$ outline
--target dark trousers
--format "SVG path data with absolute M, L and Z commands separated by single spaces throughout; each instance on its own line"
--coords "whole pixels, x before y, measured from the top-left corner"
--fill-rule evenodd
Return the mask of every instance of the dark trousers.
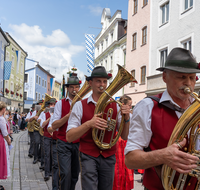
M 40 140 L 41 154 L 41 167 L 44 167 L 44 137 L 40 135 Z
M 81 176 L 82 190 L 112 190 L 113 186 L 114 175 L 115 165 L 116 160 L 115 155 L 105 158 L 101 155 L 100 156 L 96 158 L 85 154 L 81 152 L 80 153 L 80 158 Z
M 39 131 L 35 131 L 33 132 L 34 134 L 34 160 L 40 159 L 39 158 L 41 154 L 40 151 L 40 136 Z
M 57 158 L 58 160 L 57 149 L 56 140 L 52 139 L 52 190 L 58 190 L 59 188 L 59 171 L 58 166 L 58 162 Z
M 34 133 L 32 132 L 28 132 L 30 136 L 30 144 L 29 153 L 30 155 L 34 155 Z
M 44 163 L 45 177 L 49 177 L 50 173 L 51 173 L 52 165 L 51 149 L 52 142 L 52 138 L 49 138 L 44 136 Z
M 75 188 L 76 183 L 77 183 L 80 170 L 79 161 L 79 143 L 71 143 L 65 142 L 59 139 L 58 138 L 57 142 L 58 162 L 60 175 L 60 180 L 61 190 L 74 190 Z

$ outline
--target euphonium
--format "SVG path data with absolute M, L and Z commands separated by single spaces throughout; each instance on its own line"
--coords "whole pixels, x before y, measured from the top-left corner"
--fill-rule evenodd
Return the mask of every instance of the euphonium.
M 36 116 L 39 116 L 40 115 L 43 110 L 44 112 L 45 106 L 45 102 L 49 101 L 52 97 L 49 95 L 45 93 L 45 99 L 41 106 L 41 109 L 37 112 Z M 43 136 L 43 129 L 39 129 L 41 128 L 39 123 L 34 119 L 31 123 L 31 126 L 34 127 L 34 130 L 39 131 L 42 136 Z
M 75 94 L 77 95 L 73 98 L 70 108 L 71 111 L 73 107 L 76 102 L 80 100 L 87 94 L 91 91 L 91 86 L 90 86 L 88 81 L 86 79 L 85 82 L 81 89 L 80 89 L 78 93 Z
M 118 72 L 116 76 L 112 82 L 106 90 L 100 97 L 97 103 L 94 114 L 103 113 L 102 116 L 103 118 L 105 108 L 113 101 L 108 101 L 111 97 L 125 85 L 130 82 L 137 82 L 133 76 L 126 70 L 124 68 L 117 64 L 118 66 Z M 95 128 L 92 131 L 92 136 L 95 143 L 99 148 L 104 150 L 107 149 L 108 149 L 115 145 L 120 136 L 123 129 L 124 121 L 124 114 L 122 117 L 120 126 L 118 132 L 118 133 L 114 140 L 113 137 L 115 136 L 116 118 L 114 119 L 111 117 L 112 115 L 113 110 L 109 109 L 108 112 L 110 113 L 105 113 L 109 119 L 107 121 L 108 127 L 105 131 L 101 130 L 99 135 L 99 130 Z M 112 131 L 111 140 L 110 138 L 110 143 L 107 143 L 103 142 L 104 136 L 106 132 L 107 131 Z
M 189 141 L 189 145 L 187 149 L 185 151 L 196 156 L 200 158 L 200 153 L 195 147 L 197 140 L 199 140 L 200 136 L 200 129 L 198 126 L 200 123 L 200 99 L 199 99 L 197 94 L 196 93 L 192 93 L 190 89 L 185 87 L 184 92 L 190 94 L 194 99 L 195 97 L 195 102 L 186 110 L 178 121 L 171 135 L 170 139 L 168 143 L 168 146 L 172 145 L 173 143 L 177 143 L 182 141 L 184 139 L 190 129 Z M 200 189 L 200 163 L 198 163 L 198 167 L 187 174 L 179 174 L 174 170 L 168 166 L 163 164 L 162 169 L 161 177 L 162 179 L 162 183 L 165 190 L 182 190 L 184 186 L 189 184 L 186 184 L 186 180 L 188 179 L 188 176 L 192 176 L 197 178 L 198 182 L 197 186 L 195 190 Z M 175 181 L 174 183 L 175 175 L 177 176 L 178 174 L 178 180 L 175 184 Z

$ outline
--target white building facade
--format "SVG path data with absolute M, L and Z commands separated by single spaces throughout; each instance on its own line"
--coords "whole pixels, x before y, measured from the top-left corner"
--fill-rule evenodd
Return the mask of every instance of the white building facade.
M 118 72 L 118 69 L 117 64 L 118 64 L 124 67 L 125 66 L 126 56 L 126 30 L 127 20 L 121 18 L 121 11 L 117 10 L 113 16 L 111 18 L 111 12 L 109 8 L 105 8 L 102 13 L 101 22 L 102 26 L 102 30 L 101 31 L 96 38 L 95 49 L 95 66 L 104 66 L 108 72 L 112 74 L 112 78 L 109 81 L 109 83 L 113 81 Z M 124 92 L 123 88 L 120 90 L 114 95 L 115 99 L 117 99 L 124 94 Z
M 199 34 L 200 30 L 199 13 L 200 5 L 200 1 L 196 0 L 178 0 L 174 1 L 170 0 L 156 0 L 151 2 L 151 24 L 150 33 L 149 66 L 149 77 L 147 77 L 147 89 L 146 94 L 151 95 L 156 94 L 162 92 L 166 89 L 166 85 L 162 80 L 162 73 L 161 73 L 155 69 L 163 65 L 164 65 L 166 58 L 170 51 L 175 47 L 180 47 L 185 48 L 191 51 L 195 56 L 197 61 L 200 62 L 200 45 L 200 36 Z M 199 92 L 200 86 L 200 82 L 197 82 L 195 91 Z

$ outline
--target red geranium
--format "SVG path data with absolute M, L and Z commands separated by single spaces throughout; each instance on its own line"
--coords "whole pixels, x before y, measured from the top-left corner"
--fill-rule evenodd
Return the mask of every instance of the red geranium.
M 11 90 L 11 94 L 14 94 L 13 90 L 12 92 Z
M 22 97 L 22 94 L 20 92 L 20 97 Z
M 200 62 L 197 67 L 199 70 L 200 68 Z
M 18 92 L 17 94 L 16 92 L 16 96 L 19 96 Z
M 108 73 L 108 77 L 110 77 L 111 79 L 112 75 L 111 73 L 110 73 Z
M 9 91 L 6 87 L 5 92 L 8 93 L 9 93 Z

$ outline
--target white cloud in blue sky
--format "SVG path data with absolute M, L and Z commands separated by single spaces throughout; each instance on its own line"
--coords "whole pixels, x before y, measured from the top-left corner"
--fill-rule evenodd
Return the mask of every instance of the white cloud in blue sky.
M 103 8 L 99 6 L 95 6 L 89 5 L 88 7 L 91 13 L 96 16 L 101 16 Z
M 15 39 L 17 39 L 17 43 L 26 51 L 28 52 L 28 58 L 38 61 L 46 69 L 52 68 L 53 71 L 56 75 L 57 80 L 61 81 L 63 74 L 67 75 L 66 74 L 73 65 L 72 58 L 74 56 L 85 50 L 85 47 L 81 45 L 75 45 L 71 43 L 69 38 L 66 33 L 59 29 L 52 31 L 51 34 L 44 36 L 42 30 L 39 26 L 29 26 L 25 23 L 18 25 L 10 25 L 12 32 L 10 32 L 11 36 Z M 83 72 L 79 71 L 79 76 L 82 77 L 84 76 Z

